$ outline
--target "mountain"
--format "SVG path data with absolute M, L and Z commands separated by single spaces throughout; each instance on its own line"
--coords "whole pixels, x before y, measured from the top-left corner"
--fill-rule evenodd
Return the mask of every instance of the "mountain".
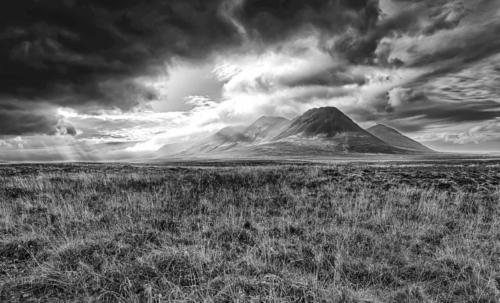
M 433 150 L 414 140 L 402 134 L 397 130 L 387 126 L 380 124 L 374 126 L 367 129 L 367 131 L 380 139 L 393 146 L 404 150 L 416 152 L 434 152 Z
M 390 128 L 383 126 L 372 127 L 368 131 L 362 128 L 338 109 L 334 107 L 313 108 L 291 121 L 282 117 L 263 116 L 248 126 L 228 127 L 205 139 L 193 143 L 187 148 L 175 155 L 181 157 L 214 157 L 218 158 L 253 157 L 316 157 L 325 157 L 337 155 L 358 154 L 411 154 L 433 152 L 430 149 Z
M 348 117 L 335 107 L 325 107 L 319 108 L 312 109 L 297 118 L 293 120 L 289 128 L 276 137 L 277 140 L 291 136 L 298 135 L 307 137 L 322 136 L 330 138 L 342 133 L 349 132 L 363 132 L 363 130 Z
M 308 145 L 307 149 L 313 147 L 330 152 L 339 152 L 346 153 L 350 152 L 365 153 L 396 153 L 401 152 L 397 149 L 364 130 L 348 117 L 335 107 L 324 107 L 312 109 L 292 121 L 289 127 L 276 137 L 272 141 L 294 143 L 298 146 Z

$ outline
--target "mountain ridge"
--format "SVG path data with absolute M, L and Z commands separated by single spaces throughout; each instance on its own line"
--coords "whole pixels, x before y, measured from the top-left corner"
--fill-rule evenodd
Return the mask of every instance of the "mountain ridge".
M 399 154 L 422 153 L 432 151 L 419 143 L 394 130 L 381 132 L 382 127 L 373 128 L 371 131 L 392 134 L 391 140 L 397 142 L 388 142 L 361 127 L 336 107 L 322 107 L 309 110 L 292 120 L 277 116 L 263 116 L 247 126 L 225 127 L 210 137 L 195 143 L 177 155 L 184 156 L 208 156 L 219 155 L 223 157 L 243 157 L 250 156 L 255 157 L 278 156 L 327 156 L 352 154 Z

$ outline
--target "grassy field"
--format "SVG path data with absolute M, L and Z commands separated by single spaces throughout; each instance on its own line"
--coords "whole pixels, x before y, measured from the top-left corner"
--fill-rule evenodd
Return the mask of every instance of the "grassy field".
M 139 166 L 112 164 L 0 165 L 0 302 L 396 302 L 500 302 L 500 162 L 471 162 L 464 163 L 451 162 L 392 164 L 286 164 L 201 166 Z

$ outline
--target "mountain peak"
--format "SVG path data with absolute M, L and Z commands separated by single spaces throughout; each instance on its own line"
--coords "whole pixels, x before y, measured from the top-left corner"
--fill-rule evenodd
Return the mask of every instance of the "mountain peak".
M 325 114 L 334 115 L 340 115 L 345 116 L 345 114 L 337 108 L 335 107 L 330 107 L 325 107 L 313 108 L 305 112 L 303 115 L 327 115 Z
M 320 136 L 327 137 L 333 137 L 340 133 L 351 132 L 358 132 L 363 131 L 359 126 L 343 113 L 335 107 L 322 107 L 308 110 L 306 113 L 292 121 L 292 123 L 289 128 L 283 133 L 277 139 L 295 135 L 300 135 L 308 137 Z

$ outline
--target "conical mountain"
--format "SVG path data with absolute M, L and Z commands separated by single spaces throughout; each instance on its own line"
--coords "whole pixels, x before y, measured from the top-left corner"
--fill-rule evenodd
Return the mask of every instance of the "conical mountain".
M 433 150 L 414 140 L 404 135 L 395 129 L 382 124 L 378 124 L 374 126 L 367 129 L 367 131 L 387 143 L 395 147 L 405 150 L 419 152 L 434 152 Z
M 302 146 L 307 145 L 309 149 L 313 146 L 318 146 L 324 151 L 326 145 L 332 153 L 336 152 L 377 153 L 396 153 L 400 151 L 393 147 L 366 131 L 338 109 L 334 107 L 313 108 L 291 122 L 289 127 L 280 134 L 275 137 L 274 141 L 287 142 L 292 142 Z
M 322 136 L 325 137 L 332 137 L 340 133 L 351 132 L 363 132 L 363 129 L 360 127 L 338 109 L 334 107 L 324 107 L 322 108 L 315 108 L 310 110 L 293 120 L 289 128 L 276 137 L 276 139 L 280 139 L 291 136 L 298 135 L 306 137 Z

